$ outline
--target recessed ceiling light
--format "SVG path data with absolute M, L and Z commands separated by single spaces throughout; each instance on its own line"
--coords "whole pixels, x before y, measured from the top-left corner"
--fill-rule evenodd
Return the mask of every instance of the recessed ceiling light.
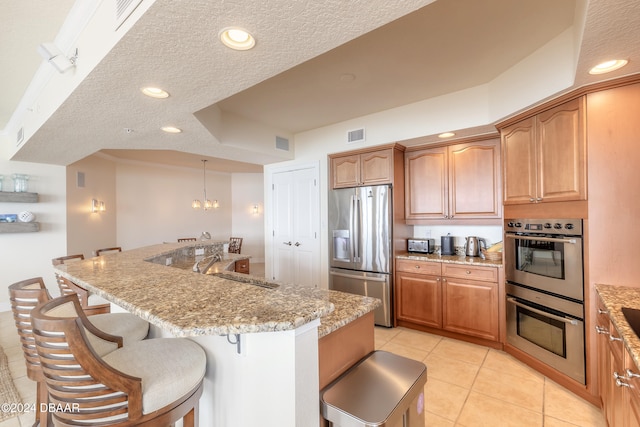
M 176 134 L 181 132 L 183 131 L 179 128 L 171 126 L 165 126 L 160 129 L 164 131 L 164 132 Z
M 451 132 L 446 132 L 438 135 L 439 138 L 449 138 L 455 136 L 455 133 Z
M 626 60 L 611 60 L 599 64 L 592 68 L 589 73 L 594 75 L 607 73 L 621 68 L 629 62 Z
M 256 42 L 255 38 L 251 34 L 245 30 L 241 28 L 235 27 L 226 27 L 220 31 L 219 36 L 223 44 L 232 49 L 237 50 L 248 50 L 254 47 Z
M 150 97 L 161 99 L 163 99 L 169 97 L 169 93 L 164 90 L 160 88 L 152 87 L 143 87 L 145 88 L 141 88 L 142 93 Z

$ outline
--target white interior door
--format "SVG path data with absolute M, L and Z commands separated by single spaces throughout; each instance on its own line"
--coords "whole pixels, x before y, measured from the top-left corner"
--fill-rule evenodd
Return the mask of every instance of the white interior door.
M 316 168 L 303 169 L 274 173 L 272 177 L 273 223 L 272 239 L 273 270 L 273 279 L 287 283 L 292 283 L 314 287 L 319 286 L 320 277 L 319 272 L 319 203 L 318 172 Z

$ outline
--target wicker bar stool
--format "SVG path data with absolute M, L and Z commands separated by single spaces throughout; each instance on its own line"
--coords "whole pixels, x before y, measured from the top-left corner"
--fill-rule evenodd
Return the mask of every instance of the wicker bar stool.
M 230 237 L 228 252 L 231 253 L 240 254 L 243 240 L 243 238 L 234 237 Z
M 84 314 L 76 294 L 52 300 L 35 308 L 31 315 L 36 347 L 42 368 L 51 403 L 64 410 L 51 413 L 55 426 L 168 426 L 182 418 L 184 427 L 193 427 L 197 425 L 199 400 L 202 393 L 206 362 L 204 350 L 193 341 L 183 338 L 164 338 L 144 340 L 124 346 L 111 340 L 99 330 L 94 329 Z M 117 346 L 115 350 L 101 357 L 95 350 L 95 345 L 88 340 L 91 335 Z M 76 317 L 67 317 L 72 312 Z
M 33 334 L 30 314 L 35 307 L 52 300 L 41 277 L 36 277 L 15 283 L 9 286 L 9 293 L 13 316 L 20 340 L 26 365 L 28 378 L 37 383 L 36 405 L 38 406 L 35 425 L 46 426 L 53 424 L 48 412 L 41 407 L 41 403 L 48 403 L 48 397 L 40 362 L 35 346 L 35 340 Z M 123 343 L 127 344 L 144 339 L 148 335 L 149 324 L 135 315 L 123 313 L 103 314 L 89 317 L 90 322 L 112 336 L 119 337 Z M 113 349 L 107 346 L 96 344 L 97 351 L 103 354 Z

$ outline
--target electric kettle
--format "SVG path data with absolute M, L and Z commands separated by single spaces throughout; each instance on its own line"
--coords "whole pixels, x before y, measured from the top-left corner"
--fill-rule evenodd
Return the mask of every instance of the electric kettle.
M 474 257 L 478 256 L 483 257 L 481 250 L 482 245 L 486 251 L 487 247 L 486 239 L 473 236 L 465 237 L 466 241 L 465 246 L 465 255 L 468 256 Z

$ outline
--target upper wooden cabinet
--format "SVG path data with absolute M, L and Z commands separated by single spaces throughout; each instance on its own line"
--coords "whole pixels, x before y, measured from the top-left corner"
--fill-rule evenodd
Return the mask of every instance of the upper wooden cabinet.
M 405 201 L 405 215 L 407 222 L 417 224 L 434 221 L 499 219 L 501 215 L 500 176 L 500 143 L 498 138 L 486 140 L 469 140 L 446 146 L 415 148 L 405 153 L 405 182 L 407 195 Z
M 402 167 L 402 163 L 398 164 L 397 160 L 402 161 L 402 154 L 405 148 L 397 144 L 380 147 L 373 147 L 370 149 L 330 155 L 331 171 L 331 185 L 333 189 L 342 188 L 393 183 L 394 179 L 394 172 L 395 168 Z
M 584 97 L 580 97 L 500 129 L 502 145 L 504 188 L 504 205 L 564 201 L 586 200 L 587 189 L 586 178 L 586 150 Z

